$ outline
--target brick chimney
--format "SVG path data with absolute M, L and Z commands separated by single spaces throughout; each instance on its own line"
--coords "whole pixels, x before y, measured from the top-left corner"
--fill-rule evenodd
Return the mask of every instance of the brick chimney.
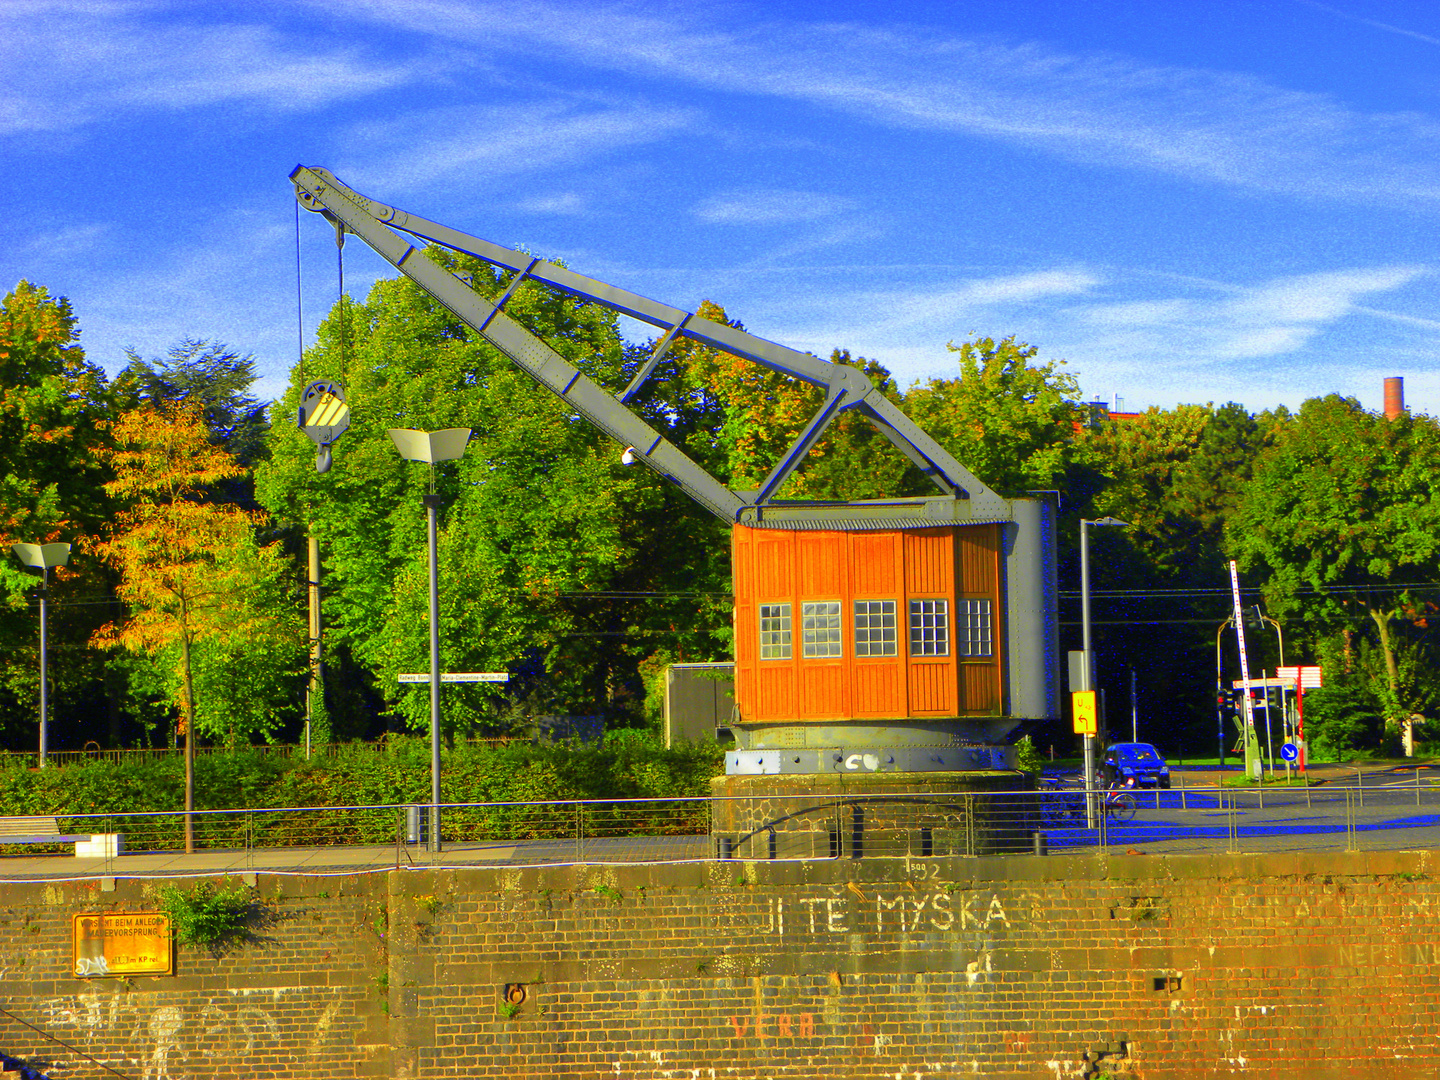
M 1404 413 L 1405 409 L 1402 377 L 1387 377 L 1384 381 L 1384 411 L 1386 418 L 1391 420 L 1395 419 Z

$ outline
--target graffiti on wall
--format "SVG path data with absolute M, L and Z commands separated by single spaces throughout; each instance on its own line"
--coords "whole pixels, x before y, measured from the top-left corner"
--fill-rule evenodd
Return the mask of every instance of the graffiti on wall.
M 48 1030 L 77 1044 L 87 1053 L 111 1067 L 138 1070 L 140 1080 L 196 1080 L 211 1073 L 214 1059 L 244 1056 L 267 1050 L 282 1051 L 281 1028 L 273 1013 L 288 989 L 235 991 L 213 996 L 200 1008 L 175 1004 L 155 1004 L 141 995 L 89 988 L 79 993 L 50 999 L 41 1006 L 40 1024 Z M 318 1051 L 341 1005 L 337 996 L 323 1009 L 310 1042 L 311 1057 Z
M 872 931 L 878 934 L 960 930 L 988 931 L 1010 927 L 1010 921 L 996 893 L 929 891 L 878 893 L 874 896 L 837 894 L 794 898 L 770 897 L 757 929 L 759 933 L 786 936 L 799 933 L 817 935 Z

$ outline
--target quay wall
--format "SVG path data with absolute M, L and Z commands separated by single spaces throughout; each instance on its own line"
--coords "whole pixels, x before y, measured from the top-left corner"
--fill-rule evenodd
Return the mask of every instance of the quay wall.
M 0 885 L 0 1050 L 58 1078 L 132 1077 L 136 1080 L 347 1077 L 647 1080 L 1011 1077 L 1410 1077 L 1440 1074 L 1440 863 L 1429 851 L 1294 855 L 1046 855 L 388 871 L 339 877 L 257 876 L 251 938 L 219 953 L 180 947 L 171 977 L 74 978 L 71 919 L 78 912 L 155 910 L 154 882 L 127 879 Z

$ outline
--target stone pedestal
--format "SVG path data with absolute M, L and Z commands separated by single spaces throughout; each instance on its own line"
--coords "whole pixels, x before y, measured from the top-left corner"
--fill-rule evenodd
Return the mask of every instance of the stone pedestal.
M 718 854 L 741 859 L 852 857 L 926 857 L 1026 852 L 1032 850 L 1037 826 L 1033 776 L 1008 770 L 911 773 L 842 773 L 791 775 L 728 775 L 712 779 L 712 833 Z

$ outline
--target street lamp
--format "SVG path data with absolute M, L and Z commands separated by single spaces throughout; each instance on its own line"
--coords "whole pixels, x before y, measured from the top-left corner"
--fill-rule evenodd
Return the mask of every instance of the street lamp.
M 15 543 L 12 547 L 12 552 L 24 565 L 40 570 L 42 581 L 39 597 L 40 638 L 39 766 L 46 767 L 48 759 L 48 699 L 47 676 L 48 612 L 48 568 L 66 565 L 71 548 L 69 543 L 56 542 L 45 544 Z
M 430 464 L 430 490 L 423 497 L 427 512 L 429 578 L 430 664 L 430 714 L 432 792 L 428 846 L 430 852 L 440 852 L 440 686 L 438 572 L 437 545 L 437 511 L 442 497 L 436 493 L 434 467 L 437 462 L 460 459 L 463 455 L 471 433 L 470 428 L 452 428 L 431 432 L 409 429 L 390 429 L 388 433 L 401 457 L 410 461 L 420 461 Z
M 1100 519 L 1081 519 L 1079 523 L 1082 616 L 1082 646 L 1084 658 L 1083 669 L 1085 684 L 1083 691 L 1094 691 L 1094 659 L 1092 650 L 1089 578 L 1089 550 L 1087 526 L 1115 526 L 1124 527 L 1130 524 L 1116 518 L 1108 516 Z M 1093 792 L 1096 786 L 1095 735 L 1087 732 L 1084 737 L 1084 772 L 1087 791 Z M 1094 817 L 1093 795 L 1087 797 L 1088 817 Z

